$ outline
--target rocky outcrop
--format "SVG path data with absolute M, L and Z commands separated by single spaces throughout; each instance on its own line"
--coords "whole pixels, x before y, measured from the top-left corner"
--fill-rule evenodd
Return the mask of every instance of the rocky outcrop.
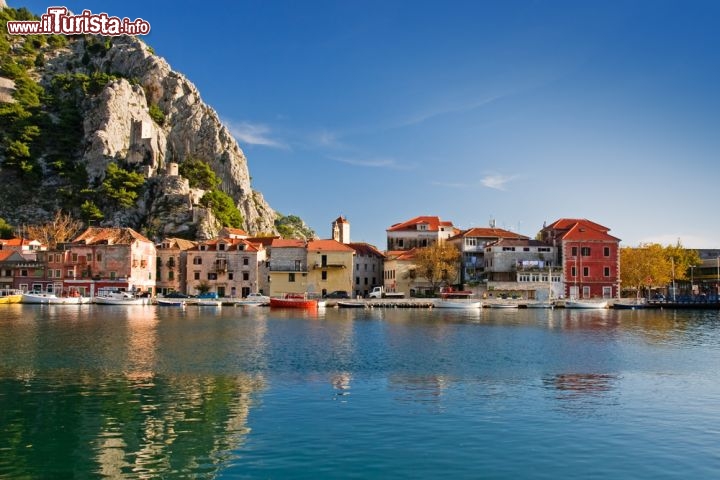
M 192 158 L 206 161 L 221 180 L 220 188 L 234 199 L 244 218 L 243 228 L 252 234 L 274 232 L 275 213 L 260 194 L 252 189 L 246 159 L 237 143 L 212 108 L 203 103 L 196 87 L 184 76 L 172 70 L 165 60 L 157 56 L 138 38 L 125 36 L 109 39 L 78 38 L 66 49 L 47 61 L 44 81 L 48 82 L 53 75 L 64 72 L 82 58 L 86 69 L 115 74 L 122 78 L 109 82 L 100 93 L 85 100 L 82 106 L 85 137 L 82 159 L 91 180 L 101 180 L 109 162 L 120 162 L 133 166 L 147 176 L 149 188 L 135 210 L 116 212 L 107 223 L 143 223 L 148 229 L 162 235 L 174 235 L 195 232 L 199 238 L 213 236 L 220 228 L 209 214 L 198 207 L 189 186 L 176 179 L 167 180 L 168 165 Z M 88 55 L 88 43 L 102 41 L 106 47 L 98 54 Z

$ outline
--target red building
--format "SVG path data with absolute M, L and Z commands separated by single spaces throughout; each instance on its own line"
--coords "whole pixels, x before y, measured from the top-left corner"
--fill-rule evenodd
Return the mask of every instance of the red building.
M 557 264 L 562 266 L 564 282 L 564 292 L 567 298 L 618 298 L 620 289 L 619 239 L 608 234 L 609 228 L 585 219 L 561 219 L 541 229 L 541 241 L 557 247 Z

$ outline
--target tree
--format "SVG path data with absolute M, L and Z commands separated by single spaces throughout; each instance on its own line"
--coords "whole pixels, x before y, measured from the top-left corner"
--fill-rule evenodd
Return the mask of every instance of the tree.
M 48 247 L 48 249 L 55 249 L 58 243 L 66 242 L 71 240 L 79 233 L 83 226 L 81 222 L 74 219 L 71 215 L 58 210 L 53 219 L 46 223 L 38 225 L 32 225 L 25 228 L 26 234 L 30 239 L 39 241 Z
M 442 242 L 438 242 L 428 247 L 422 248 L 417 251 L 414 262 L 416 266 L 416 273 L 418 277 L 425 278 L 431 284 L 433 292 L 436 292 L 439 286 L 451 284 L 456 279 L 459 267 L 460 257 L 460 252 L 455 246 Z
M 145 183 L 145 178 L 142 174 L 126 170 L 119 167 L 114 163 L 110 163 L 107 168 L 105 179 L 103 181 L 101 190 L 106 196 L 114 201 L 120 208 L 131 208 L 139 196 L 139 192 Z
M 4 220 L 5 219 L 0 218 L 0 238 L 5 239 L 9 239 L 13 238 L 14 234 L 13 233 L 13 227 Z
M 189 157 L 184 162 L 179 165 L 179 174 L 188 180 L 190 188 L 199 188 L 205 190 L 211 190 L 219 186 L 221 182 L 217 177 L 215 173 L 207 162 Z
M 638 248 L 627 247 L 620 249 L 620 259 L 621 285 L 623 289 L 635 289 L 640 296 L 641 290 L 656 287 L 662 287 L 669 284 L 674 280 L 688 280 L 690 267 L 700 265 L 701 261 L 696 250 L 686 249 L 678 242 L 676 245 L 663 247 L 659 244 L 641 244 Z
M 242 215 L 236 206 L 233 200 L 230 196 L 218 189 L 212 189 L 203 195 L 200 201 L 201 205 L 210 209 L 223 227 L 241 228 L 243 221 Z
M 671 265 L 662 246 L 658 244 L 641 244 L 638 248 L 626 247 L 620 249 L 620 277 L 622 289 L 630 289 L 635 290 L 638 296 L 643 289 L 667 285 L 671 279 Z

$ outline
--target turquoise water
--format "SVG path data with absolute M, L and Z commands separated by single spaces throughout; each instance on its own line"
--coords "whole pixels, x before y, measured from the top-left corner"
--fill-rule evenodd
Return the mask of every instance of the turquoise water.
M 718 312 L 644 311 L 485 310 L 478 312 L 384 309 L 362 311 L 329 309 L 313 314 L 284 310 L 225 308 L 218 312 L 200 308 L 0 305 L 0 478 L 441 478 L 600 478 L 657 479 L 720 478 L 720 316 Z

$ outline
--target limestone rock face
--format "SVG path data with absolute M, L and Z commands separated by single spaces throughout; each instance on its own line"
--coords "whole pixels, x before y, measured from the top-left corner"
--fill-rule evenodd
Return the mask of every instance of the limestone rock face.
M 153 54 L 142 41 L 134 37 L 121 36 L 112 39 L 106 52 L 85 60 L 97 71 L 118 74 L 121 78 L 107 84 L 100 94 L 87 98 L 82 107 L 84 122 L 84 143 L 83 160 L 91 180 L 101 180 L 109 162 L 120 162 L 133 166 L 147 176 L 149 187 L 144 198 L 138 201 L 137 208 L 115 213 L 108 223 L 136 225 L 140 223 L 148 227 L 149 231 L 162 236 L 193 232 L 200 238 L 213 236 L 220 228 L 210 214 L 197 205 L 198 196 L 178 177 L 171 175 L 168 169 L 172 163 L 181 163 L 189 158 L 206 161 L 221 180 L 220 188 L 234 199 L 244 218 L 243 228 L 251 234 L 275 232 L 275 213 L 260 194 L 252 189 L 245 155 L 213 109 L 203 103 L 196 87 L 184 76 L 172 70 L 165 60 Z M 60 74 L 70 62 L 78 61 L 86 50 L 85 39 L 78 39 L 65 51 L 48 60 L 44 75 Z M 153 117 L 149 114 L 151 106 L 156 113 Z

